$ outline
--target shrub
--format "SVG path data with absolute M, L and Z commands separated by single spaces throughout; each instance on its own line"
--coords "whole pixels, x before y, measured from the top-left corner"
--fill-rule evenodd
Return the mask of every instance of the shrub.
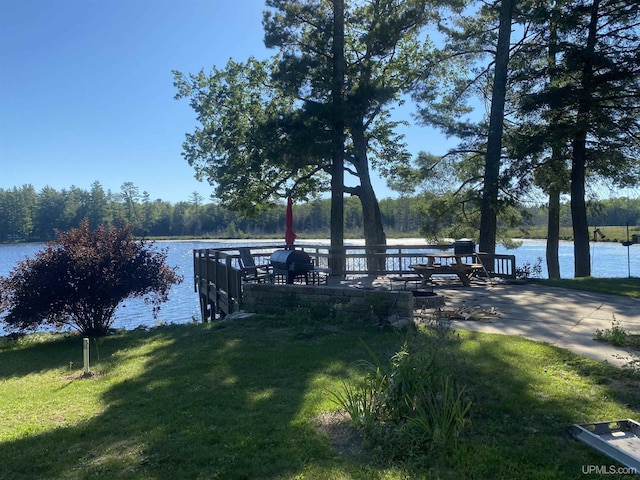
M 32 259 L 28 258 L 18 264 L 7 277 L 0 277 L 0 311 L 5 313 L 3 321 L 9 329 L 22 331 L 36 329 L 39 325 L 47 324 L 57 327 L 70 326 L 87 336 L 101 336 L 107 333 L 113 321 L 113 315 L 119 304 L 127 298 L 141 297 L 151 306 L 156 317 L 161 303 L 166 302 L 171 286 L 182 281 L 175 268 L 166 266 L 166 251 L 155 251 L 148 242 L 135 240 L 131 233 L 131 227 L 111 228 L 100 227 L 94 231 L 89 230 L 88 222 L 84 221 L 79 228 L 64 232 L 56 232 L 57 238 L 49 244 Z
M 612 324 L 611 328 L 602 330 L 597 328 L 594 335 L 594 340 L 599 341 L 606 342 L 612 345 L 617 346 L 623 346 L 627 344 L 627 337 L 628 335 L 626 331 L 622 326 L 621 322 L 613 315 Z
M 358 362 L 367 369 L 364 378 L 352 384 L 344 383 L 341 392 L 330 392 L 339 407 L 347 413 L 356 427 L 360 429 L 382 455 L 388 459 L 425 458 L 450 452 L 456 445 L 458 437 L 468 423 L 471 402 L 464 397 L 464 388 L 457 388 L 452 376 L 440 365 L 438 343 L 445 343 L 451 339 L 437 328 L 433 336 L 419 335 L 407 341 L 391 358 L 388 366 L 382 363 L 374 353 L 367 347 L 371 360 Z
M 542 272 L 542 258 L 538 257 L 533 265 L 529 262 L 525 262 L 522 266 L 516 267 L 515 272 L 516 278 L 521 279 L 525 279 L 534 278 L 538 279 L 541 278 Z

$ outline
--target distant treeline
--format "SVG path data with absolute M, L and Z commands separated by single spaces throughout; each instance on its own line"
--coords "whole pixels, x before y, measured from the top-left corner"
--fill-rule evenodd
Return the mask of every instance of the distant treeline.
M 223 206 L 213 203 L 204 204 L 200 195 L 194 193 L 190 199 L 173 204 L 159 199 L 151 200 L 146 192 L 139 193 L 137 187 L 129 182 L 122 185 L 120 193 L 105 191 L 99 182 L 94 182 L 89 191 L 74 187 L 60 191 L 47 187 L 38 192 L 30 185 L 0 191 L 0 241 L 46 241 L 54 238 L 56 229 L 64 231 L 76 227 L 85 217 L 93 228 L 101 225 L 114 226 L 122 221 L 133 224 L 136 235 L 159 237 L 200 236 L 231 238 L 278 236 L 284 232 L 285 205 L 264 210 L 257 218 L 243 218 Z M 423 215 L 421 196 L 381 199 L 380 204 L 385 230 L 389 236 L 420 236 L 420 227 L 426 220 Z M 590 225 L 638 225 L 640 221 L 640 199 L 617 198 L 600 201 L 592 205 Z M 320 199 L 312 202 L 294 205 L 294 230 L 302 237 L 330 236 L 330 200 Z M 359 200 L 348 196 L 345 200 L 345 231 L 348 236 L 357 237 L 362 235 L 362 214 Z M 531 224 L 539 226 L 546 224 L 546 208 L 527 208 Z M 571 226 L 569 206 L 563 205 L 562 226 Z

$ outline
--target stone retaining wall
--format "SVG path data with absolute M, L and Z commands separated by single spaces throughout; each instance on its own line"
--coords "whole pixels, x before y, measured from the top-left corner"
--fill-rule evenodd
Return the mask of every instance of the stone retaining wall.
M 394 315 L 398 318 L 413 318 L 413 296 L 411 292 L 405 291 L 386 291 L 361 289 L 350 287 L 335 287 L 304 285 L 281 285 L 261 283 L 244 284 L 242 309 L 249 312 L 276 314 L 285 314 L 295 311 L 302 311 L 315 316 L 343 317 L 347 319 L 360 320 L 377 319 L 383 321 Z

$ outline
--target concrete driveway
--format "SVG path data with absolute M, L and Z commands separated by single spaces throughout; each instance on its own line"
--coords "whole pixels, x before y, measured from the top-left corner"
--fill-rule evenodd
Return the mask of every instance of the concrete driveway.
M 469 320 L 453 320 L 452 327 L 456 329 L 521 336 L 536 341 L 568 349 L 580 355 L 618 366 L 622 366 L 639 357 L 640 353 L 592 340 L 596 330 L 610 329 L 614 317 L 628 333 L 640 334 L 640 300 L 617 296 L 528 284 L 487 283 L 474 281 L 471 287 L 459 287 L 453 284 L 435 285 L 434 292 L 445 296 L 445 308 L 478 307 L 485 309 L 495 308 L 498 313 L 487 321 Z

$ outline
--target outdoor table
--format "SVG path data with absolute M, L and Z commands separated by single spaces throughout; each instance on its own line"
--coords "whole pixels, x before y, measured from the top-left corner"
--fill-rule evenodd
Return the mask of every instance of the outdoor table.
M 432 275 L 457 275 L 463 285 L 468 286 L 470 285 L 471 278 L 475 272 L 485 269 L 481 264 L 474 264 L 464 263 L 464 259 L 471 255 L 465 254 L 445 253 L 424 254 L 427 259 L 427 263 L 421 263 L 413 264 L 409 266 L 419 275 L 423 278 L 423 284 L 426 284 L 430 279 Z

